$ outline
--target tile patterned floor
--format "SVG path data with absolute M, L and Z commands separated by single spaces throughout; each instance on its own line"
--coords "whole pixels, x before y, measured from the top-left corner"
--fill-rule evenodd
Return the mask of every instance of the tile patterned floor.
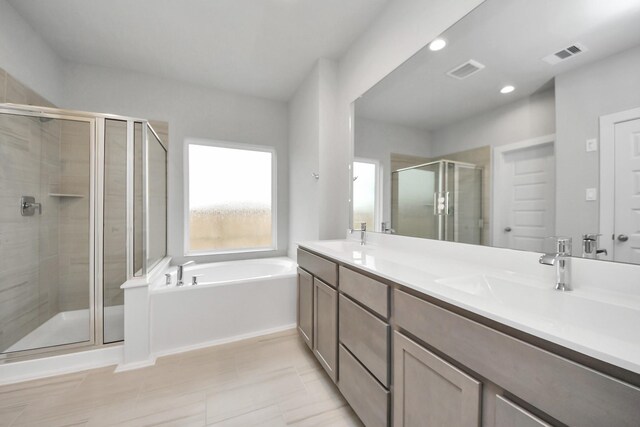
M 121 373 L 114 373 L 112 367 L 93 370 L 0 387 L 0 426 L 244 426 L 361 426 L 361 423 L 294 330 L 225 345 L 159 358 L 155 366 Z

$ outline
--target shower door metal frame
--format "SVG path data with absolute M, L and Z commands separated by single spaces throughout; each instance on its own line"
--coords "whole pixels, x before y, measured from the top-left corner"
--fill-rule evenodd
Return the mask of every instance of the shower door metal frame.
M 41 117 L 64 120 L 87 122 L 90 127 L 90 143 L 89 246 L 89 284 L 90 302 L 89 306 L 90 322 L 90 336 L 88 341 L 44 347 L 7 353 L 0 353 L 0 364 L 36 358 L 46 355 L 61 355 L 91 348 L 98 348 L 121 345 L 122 341 L 104 344 L 104 297 L 104 272 L 103 267 L 104 245 L 104 215 L 105 131 L 107 119 L 127 122 L 126 203 L 128 209 L 126 223 L 127 281 L 135 276 L 133 269 L 134 239 L 134 218 L 133 214 L 134 198 L 134 127 L 137 122 L 142 126 L 143 202 L 142 278 L 148 273 L 146 256 L 147 252 L 148 234 L 145 228 L 149 221 L 145 218 L 149 212 L 147 181 L 148 165 L 148 151 L 147 128 L 151 130 L 161 143 L 166 153 L 167 145 L 157 134 L 147 120 L 124 116 L 28 105 L 0 103 L 0 114 L 9 114 L 19 116 Z
M 48 353 L 62 354 L 76 351 L 81 348 L 96 346 L 96 328 L 98 317 L 95 301 L 99 274 L 96 261 L 97 239 L 98 228 L 96 218 L 97 203 L 98 165 L 98 119 L 95 115 L 91 115 L 81 112 L 56 109 L 55 108 L 26 106 L 15 104 L 0 104 L 0 114 L 54 119 L 88 123 L 90 128 L 89 182 L 89 287 L 89 339 L 85 341 L 37 348 L 5 353 L 0 353 L 0 364 L 18 360 L 30 359 Z
M 151 266 L 148 259 L 150 243 L 149 238 L 150 206 L 149 175 L 149 155 L 150 151 L 149 130 L 153 136 L 157 139 L 165 153 L 165 174 L 167 174 L 167 178 L 165 181 L 165 218 L 168 218 L 168 148 L 165 142 L 159 136 L 148 121 L 142 122 L 142 149 L 143 169 L 142 178 L 143 200 L 143 224 L 142 228 L 143 250 L 143 277 L 163 259 L 156 260 Z M 167 249 L 167 240 L 168 234 L 166 229 L 165 234 L 165 258 Z

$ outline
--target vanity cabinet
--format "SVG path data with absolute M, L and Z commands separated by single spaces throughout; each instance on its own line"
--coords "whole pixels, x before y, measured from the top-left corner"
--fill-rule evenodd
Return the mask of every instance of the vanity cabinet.
M 337 381 L 338 372 L 337 367 L 338 323 L 338 295 L 337 291 L 317 278 L 314 278 L 313 283 L 314 291 L 313 320 L 314 330 L 313 351 L 318 360 L 334 382 Z
M 496 396 L 495 413 L 495 427 L 511 427 L 515 426 L 520 427 L 551 427 L 551 425 L 541 420 L 516 404 L 501 396 Z
M 352 408 L 366 426 L 484 426 L 488 427 L 599 426 L 640 426 L 640 389 L 626 380 L 638 385 L 640 378 L 634 375 L 617 378 L 619 371 L 575 352 L 530 336 L 513 328 L 477 315 L 390 280 L 303 250 L 298 251 L 298 331 Z
M 394 313 L 396 325 L 453 360 L 467 372 L 473 372 L 510 394 L 515 396 L 549 418 L 570 426 L 638 426 L 640 418 L 640 389 L 636 387 L 482 324 L 421 298 L 407 293 L 399 289 L 394 289 Z M 500 416 L 497 421 L 504 420 L 506 408 L 502 403 L 496 403 Z M 395 381 L 402 372 L 402 365 L 395 364 L 393 373 Z
M 394 335 L 394 425 L 410 427 L 429 426 L 445 426 L 476 427 L 480 424 L 481 410 L 481 383 L 403 335 L 396 331 Z
M 297 303 L 297 326 L 299 334 L 312 351 L 320 363 L 333 381 L 337 382 L 338 370 L 338 293 L 337 289 L 338 279 L 338 264 L 298 248 Z
M 300 334 L 306 344 L 311 348 L 313 348 L 313 324 L 314 320 L 313 315 L 313 296 L 314 292 L 313 285 L 313 276 L 299 267 L 297 270 L 297 289 L 298 293 L 297 306 L 297 327 Z
M 389 425 L 389 420 L 390 392 L 378 382 L 354 356 L 348 351 L 344 345 L 340 344 L 339 352 L 340 362 L 340 376 L 339 389 L 353 410 L 367 427 L 385 427 Z
M 338 385 L 341 392 L 354 411 L 367 426 L 388 426 L 390 422 L 390 388 L 391 384 L 390 355 L 390 325 L 388 321 L 389 313 L 389 288 L 386 284 L 348 268 L 340 266 L 339 271 L 340 288 L 339 305 L 339 340 L 340 344 L 339 357 L 340 378 Z

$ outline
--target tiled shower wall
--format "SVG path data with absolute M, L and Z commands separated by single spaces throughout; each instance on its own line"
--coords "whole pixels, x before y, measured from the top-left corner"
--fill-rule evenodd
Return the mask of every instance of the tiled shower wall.
M 60 311 L 67 311 L 89 308 L 90 302 L 90 190 L 90 128 L 86 122 L 63 121 L 61 127 L 60 162 L 60 193 L 78 195 L 82 197 L 62 197 L 59 203 L 59 226 L 60 232 L 59 249 L 60 283 L 58 295 L 58 303 Z
M 88 308 L 90 302 L 89 285 L 89 127 L 87 123 L 56 120 L 42 121 L 38 118 L 1 116 L 0 121 L 0 262 L 0 351 L 4 350 L 61 311 Z M 0 102 L 48 106 L 53 105 L 0 69 Z M 20 215 L 19 202 L 22 195 L 35 196 L 36 202 L 42 203 L 42 214 L 24 218 Z M 84 197 L 71 198 L 51 196 L 56 193 L 73 193 Z
M 58 200 L 48 200 L 43 209 L 43 216 L 21 217 L 18 204 L 22 195 L 31 195 L 41 202 L 48 192 L 50 185 L 56 185 L 59 181 L 60 124 L 56 121 L 42 123 L 37 119 L 0 117 L 0 251 L 0 351 L 5 349 L 58 312 L 58 291 L 59 277 L 58 242 Z M 51 106 L 52 105 L 0 69 L 0 102 Z

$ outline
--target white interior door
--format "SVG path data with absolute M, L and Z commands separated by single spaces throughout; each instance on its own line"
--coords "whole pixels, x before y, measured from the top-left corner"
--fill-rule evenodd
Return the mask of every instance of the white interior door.
M 623 262 L 640 264 L 640 119 L 636 119 L 615 124 L 615 204 L 613 241 L 613 260 Z
M 496 198 L 495 213 L 494 245 L 514 249 L 544 252 L 544 239 L 555 235 L 555 158 L 553 141 L 506 151 L 502 151 L 495 177 L 496 182 L 494 194 Z

